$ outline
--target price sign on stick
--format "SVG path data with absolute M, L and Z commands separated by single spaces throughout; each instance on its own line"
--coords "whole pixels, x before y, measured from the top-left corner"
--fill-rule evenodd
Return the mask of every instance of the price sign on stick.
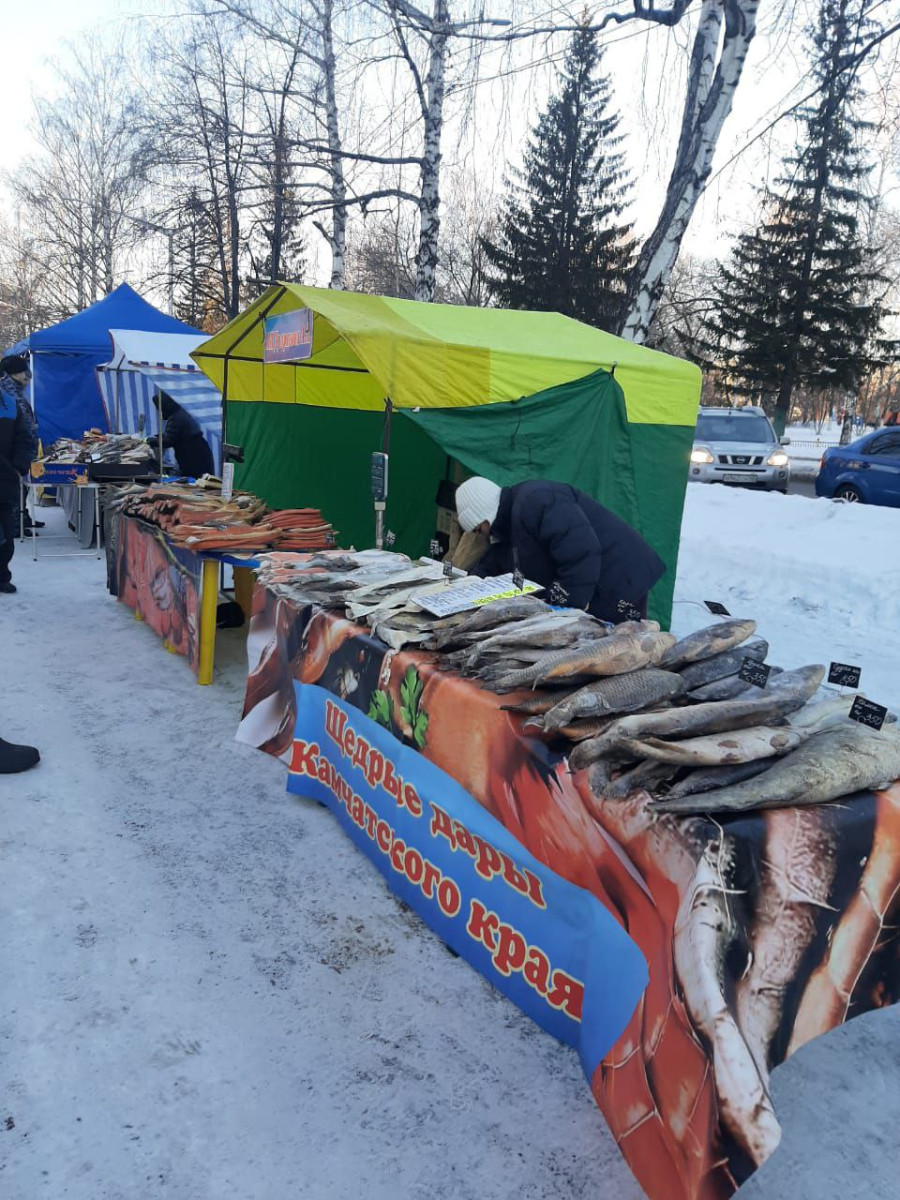
M 707 600 L 704 603 L 710 613 L 726 617 L 730 615 L 729 611 L 720 602 Z
M 888 711 L 886 707 L 868 700 L 858 695 L 854 700 L 849 713 L 850 719 L 875 730 L 881 729 L 887 716 Z
M 453 575 L 453 565 L 451 560 L 447 559 L 443 564 L 443 575 L 448 582 L 449 582 Z
M 442 548 L 441 543 L 436 539 L 431 539 L 429 546 L 429 553 L 431 558 L 436 559 L 440 556 Z
M 512 580 L 514 588 L 519 591 L 523 591 L 525 580 L 521 571 L 517 568 L 512 575 Z
M 396 536 L 392 530 L 388 530 L 385 535 L 384 542 L 385 540 L 385 545 L 389 548 L 395 544 L 396 540 Z
M 750 684 L 765 689 L 771 670 L 770 666 L 749 657 L 744 657 L 739 673 L 739 678 Z
M 637 621 L 642 619 L 642 614 L 630 601 L 624 600 L 620 600 L 617 605 L 617 612 L 623 616 L 627 620 Z
M 828 682 L 843 687 L 858 688 L 861 675 L 861 667 L 838 662 L 831 662 L 828 677 Z

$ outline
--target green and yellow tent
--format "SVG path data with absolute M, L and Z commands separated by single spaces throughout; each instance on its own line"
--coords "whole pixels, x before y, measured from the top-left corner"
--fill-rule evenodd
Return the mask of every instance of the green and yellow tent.
M 696 366 L 618 338 L 559 314 L 441 305 L 278 283 L 192 354 L 223 394 L 227 441 L 245 447 L 245 462 L 236 469 L 236 486 L 254 491 L 274 507 L 317 506 L 335 524 L 343 545 L 369 546 L 375 537 L 369 482 L 370 453 L 383 447 L 389 399 L 391 472 L 386 527 L 395 533 L 398 547 L 412 554 L 424 553 L 434 532 L 436 490 L 455 462 L 504 486 L 530 478 L 552 478 L 580 487 L 631 523 L 658 551 L 670 568 L 652 598 L 652 611 L 665 624 L 670 617 L 683 502 L 701 382 Z M 264 320 L 301 308 L 312 310 L 312 355 L 297 363 L 264 363 Z

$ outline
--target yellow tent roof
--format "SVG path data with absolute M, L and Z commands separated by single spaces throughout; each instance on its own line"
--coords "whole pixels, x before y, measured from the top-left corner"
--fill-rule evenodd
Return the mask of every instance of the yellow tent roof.
M 452 408 L 515 400 L 585 376 L 598 369 L 613 371 L 624 393 L 630 422 L 663 425 L 694 425 L 701 382 L 699 369 L 686 361 L 648 349 L 556 313 L 434 304 L 289 284 L 276 284 L 219 332 L 195 350 L 192 356 L 229 401 L 260 401 L 358 409 L 381 410 L 387 397 L 399 408 Z M 264 318 L 304 307 L 314 311 L 312 356 L 300 363 L 263 364 Z

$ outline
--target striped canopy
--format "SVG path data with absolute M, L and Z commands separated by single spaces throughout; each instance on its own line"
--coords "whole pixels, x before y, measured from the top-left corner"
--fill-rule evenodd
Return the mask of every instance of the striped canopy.
M 158 415 L 153 399 L 156 391 L 165 391 L 197 420 L 211 448 L 216 469 L 221 470 L 222 440 L 222 394 L 190 358 L 190 353 L 207 338 L 199 334 L 156 334 L 130 330 L 110 330 L 114 350 L 111 360 L 97 368 L 97 377 L 111 431 L 137 434 L 140 426 L 140 416 L 144 416 L 144 434 L 151 436 L 158 434 Z

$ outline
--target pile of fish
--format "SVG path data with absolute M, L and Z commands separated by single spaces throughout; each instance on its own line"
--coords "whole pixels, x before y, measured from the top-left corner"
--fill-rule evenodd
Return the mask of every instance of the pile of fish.
M 96 429 L 90 429 L 78 440 L 62 438 L 54 442 L 44 455 L 41 461 L 46 464 L 77 464 L 95 462 L 126 464 L 151 463 L 154 456 L 154 449 L 141 438 L 126 434 L 106 434 Z
M 208 477 L 195 484 L 155 484 L 148 487 L 135 486 L 123 491 L 119 507 L 124 515 L 135 517 L 163 529 L 172 541 L 196 551 L 253 552 L 273 547 L 282 547 L 288 550 L 307 550 L 324 549 L 334 545 L 334 530 L 317 509 L 293 509 L 269 511 L 263 501 L 250 493 L 236 492 L 228 501 L 221 497 L 221 482 Z
M 818 663 L 787 671 L 771 665 L 764 687 L 749 682 L 740 675 L 746 659 L 764 662 L 770 649 L 751 619 L 725 619 L 678 640 L 647 619 L 610 626 L 581 611 L 552 608 L 536 596 L 515 596 L 443 619 L 434 619 L 411 598 L 425 592 L 443 592 L 464 581 L 444 579 L 442 564 L 379 551 L 335 552 L 313 556 L 267 555 L 259 582 L 294 602 L 343 611 L 351 619 L 364 622 L 394 650 L 410 645 L 434 652 L 439 668 L 454 671 L 499 694 L 511 693 L 504 707 L 544 737 L 565 742 L 571 770 L 587 770 L 591 789 L 605 800 L 624 797 L 638 790 L 650 792 L 653 811 L 682 813 L 717 812 L 823 802 L 900 778 L 900 737 L 892 717 L 880 733 L 849 720 L 855 693 L 820 695 L 826 669 Z

